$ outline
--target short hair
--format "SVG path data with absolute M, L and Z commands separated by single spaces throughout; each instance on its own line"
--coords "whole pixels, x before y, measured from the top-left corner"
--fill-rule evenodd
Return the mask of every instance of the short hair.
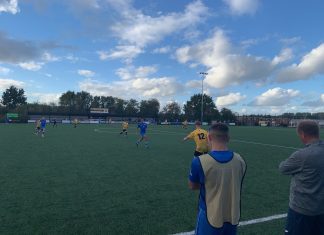
M 217 124 L 213 124 L 209 129 L 209 132 L 213 139 L 214 139 L 221 142 L 228 142 L 229 140 L 229 128 L 226 124 L 220 123 L 215 123 Z
M 303 133 L 307 136 L 312 137 L 319 137 L 319 126 L 317 122 L 310 120 L 305 120 L 300 122 L 297 127 L 297 132 L 299 133 Z
M 196 121 L 195 124 L 197 126 L 201 126 L 203 124 L 199 121 Z

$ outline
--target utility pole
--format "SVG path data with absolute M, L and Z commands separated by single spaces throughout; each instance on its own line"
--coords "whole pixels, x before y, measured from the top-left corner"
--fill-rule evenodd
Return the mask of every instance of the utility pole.
M 202 95 L 201 110 L 201 122 L 203 125 L 203 113 L 204 109 L 203 111 L 204 96 L 204 88 L 203 84 L 205 77 L 209 74 L 205 72 L 200 72 L 199 74 L 201 75 L 202 83 Z

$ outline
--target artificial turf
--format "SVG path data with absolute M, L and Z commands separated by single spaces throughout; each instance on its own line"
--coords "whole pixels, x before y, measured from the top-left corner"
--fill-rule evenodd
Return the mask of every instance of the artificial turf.
M 135 126 L 130 126 L 128 138 L 120 135 L 120 125 L 79 125 L 76 129 L 69 125 L 59 125 L 56 129 L 48 125 L 45 139 L 34 134 L 34 126 L 30 124 L 5 125 L 0 125 L 0 234 L 145 234 L 164 235 L 193 230 L 195 225 L 198 193 L 190 191 L 187 186 L 187 176 L 194 149 L 193 142 L 182 142 L 182 138 L 193 128 L 185 130 L 175 126 L 149 126 L 147 134 L 150 138 L 150 149 L 145 149 L 143 145 L 137 148 L 135 143 L 138 136 Z M 243 184 L 242 205 L 242 221 L 286 212 L 288 204 L 289 184 L 289 177 L 280 175 L 278 171 L 278 164 L 292 153 L 293 149 L 237 142 L 237 140 L 251 141 L 283 146 L 302 147 L 293 129 L 283 128 L 248 127 L 232 127 L 230 148 L 242 155 L 247 162 L 248 170 Z M 275 221 L 241 227 L 238 234 L 283 234 L 284 219 Z

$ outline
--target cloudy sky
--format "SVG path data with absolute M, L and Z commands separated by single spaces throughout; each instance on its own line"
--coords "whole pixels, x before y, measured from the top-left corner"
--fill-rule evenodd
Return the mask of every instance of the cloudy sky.
M 56 101 L 62 92 L 69 90 L 79 91 L 84 90 L 94 95 L 111 95 L 126 99 L 135 98 L 139 100 L 156 97 L 164 104 L 170 101 L 185 102 L 192 94 L 201 92 L 201 78 L 198 72 L 208 72 L 204 82 L 206 93 L 212 96 L 218 108 L 227 107 L 239 113 L 276 114 L 284 112 L 311 111 L 310 112 L 324 111 L 324 1 L 320 0 L 182 0 L 44 0 L 0 0 L 0 92 L 12 85 L 25 88 L 29 101 L 47 102 Z

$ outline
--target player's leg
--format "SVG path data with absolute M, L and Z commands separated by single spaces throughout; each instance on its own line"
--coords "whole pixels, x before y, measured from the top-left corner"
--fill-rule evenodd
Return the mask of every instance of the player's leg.
M 286 227 L 285 231 L 285 235 L 313 235 L 312 231 L 312 227 L 314 226 L 313 220 L 312 220 L 311 216 L 309 216 L 303 215 L 289 208 L 287 219 Z
M 237 233 L 237 226 L 235 225 L 229 224 L 231 223 L 226 222 L 225 224 L 224 222 L 223 228 L 223 232 L 222 234 L 232 235 L 236 235 Z
M 144 137 L 143 137 L 142 133 L 140 137 L 136 143 L 137 146 L 137 148 L 140 143 L 141 142 L 142 142 Z
M 208 221 L 206 212 L 204 210 L 200 209 L 197 217 L 197 221 L 195 235 L 220 235 L 225 234 L 234 235 L 236 234 L 236 230 L 235 229 L 235 233 L 225 233 L 224 231 L 224 227 L 220 228 L 216 228 L 212 227 Z
M 149 140 L 147 136 L 145 134 L 144 139 L 145 143 L 144 141 L 145 144 L 145 147 L 148 148 L 149 146 Z
M 313 233 L 312 234 L 316 235 L 320 235 L 324 234 L 324 214 L 320 215 L 315 216 L 314 221 Z
M 41 128 L 42 137 L 45 137 L 45 128 Z

